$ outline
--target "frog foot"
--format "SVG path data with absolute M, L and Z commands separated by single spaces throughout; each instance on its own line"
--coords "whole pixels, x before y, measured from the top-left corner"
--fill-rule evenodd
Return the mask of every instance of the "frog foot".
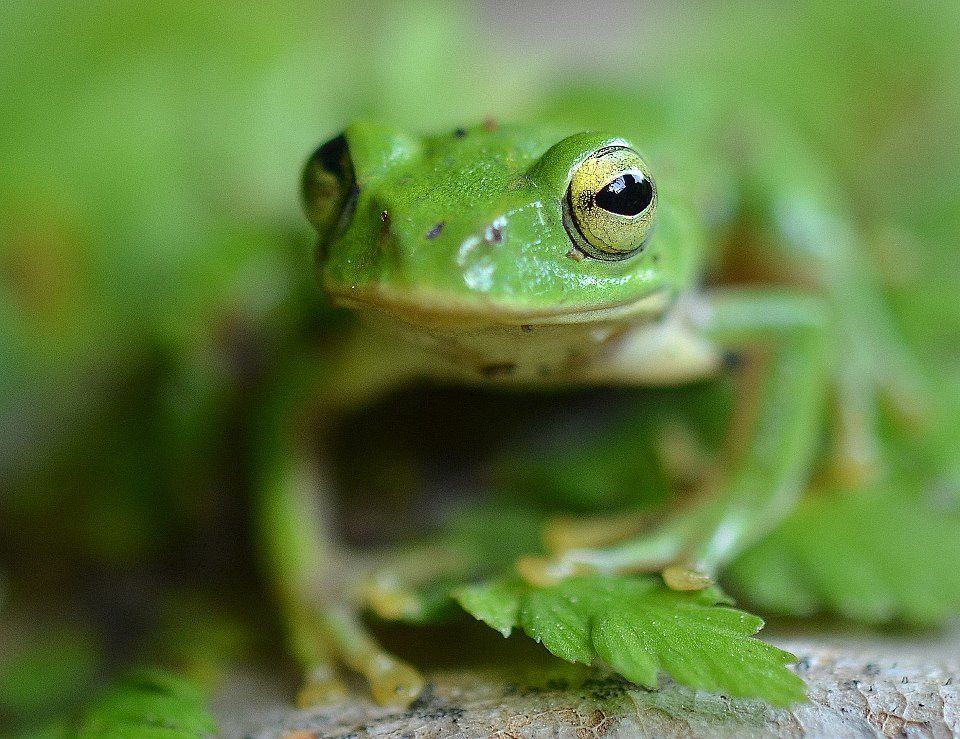
M 567 551 L 586 548 L 595 548 L 609 545 L 637 535 L 651 523 L 651 516 L 632 512 L 620 512 L 586 517 L 578 516 L 558 516 L 547 522 L 543 534 L 543 542 L 547 550 L 554 555 L 560 555 Z
M 366 679 L 373 699 L 380 705 L 406 708 L 419 696 L 425 685 L 423 678 L 416 669 L 382 650 L 365 657 L 364 664 L 356 666 Z M 349 691 L 344 683 L 337 676 L 331 666 L 323 665 L 309 671 L 303 686 L 296 696 L 296 705 L 301 709 L 313 708 L 343 701 L 348 697 Z
M 415 619 L 423 613 L 423 602 L 413 588 L 404 583 L 394 570 L 385 569 L 375 573 L 370 579 L 361 586 L 360 597 L 365 606 L 383 620 L 405 620 Z
M 595 569 L 585 564 L 566 561 L 561 557 L 552 559 L 548 557 L 536 556 L 526 556 L 516 560 L 515 567 L 523 580 L 535 587 L 546 587 L 573 576 L 594 573 Z
M 351 607 L 330 608 L 325 615 L 324 632 L 332 653 L 336 659 L 365 678 L 375 701 L 381 705 L 405 708 L 419 696 L 425 685 L 424 680 L 416 669 L 385 651 L 365 627 L 360 616 L 360 607 Z
M 331 597 L 318 602 L 314 597 L 308 607 L 307 598 L 289 606 L 286 613 L 291 649 L 306 671 L 304 684 L 297 697 L 297 705 L 304 708 L 327 704 L 341 700 L 349 694 L 338 675 L 338 667 L 342 666 L 362 676 L 368 684 L 372 696 L 378 704 L 405 708 L 418 697 L 424 686 L 424 680 L 414 668 L 384 650 L 363 623 L 357 601 Z
M 679 562 L 662 567 L 653 565 L 649 568 L 637 566 L 626 569 L 609 569 L 590 565 L 586 562 L 564 557 L 553 559 L 544 557 L 528 556 L 518 560 L 516 564 L 517 571 L 526 582 L 535 587 L 547 587 L 570 577 L 601 572 L 659 572 L 665 584 L 669 589 L 677 591 L 698 591 L 713 586 L 716 582 L 715 578 L 703 568 Z M 586 559 L 592 556 L 602 556 L 602 550 L 584 550 L 573 556 Z
M 935 410 L 931 401 L 932 393 L 921 371 L 901 347 L 892 341 L 882 339 L 854 348 L 839 361 L 834 379 L 833 446 L 827 470 L 832 481 L 848 489 L 864 488 L 884 473 L 881 443 L 881 409 L 886 409 L 897 428 L 911 436 L 917 436 L 929 431 L 934 424 Z
M 833 413 L 833 445 L 828 461 L 827 472 L 831 481 L 841 487 L 849 489 L 861 489 L 880 476 L 882 460 L 878 430 L 878 400 L 876 388 L 869 384 L 846 384 L 841 381 L 836 389 L 836 406 Z
M 716 584 L 715 578 L 703 569 L 692 565 L 684 564 L 674 564 L 663 569 L 661 575 L 668 588 L 677 591 L 696 591 L 703 590 Z
M 718 560 L 710 545 L 725 528 L 725 519 L 717 514 L 717 505 L 707 500 L 700 508 L 662 520 L 654 527 L 639 534 L 624 536 L 615 543 L 606 546 L 569 549 L 550 557 L 527 556 L 517 561 L 516 568 L 521 577 L 529 584 L 540 587 L 547 586 L 569 577 L 586 574 L 660 573 L 666 585 L 673 590 L 702 590 L 714 584 L 713 574 Z M 646 523 L 642 517 L 635 517 L 636 521 Z

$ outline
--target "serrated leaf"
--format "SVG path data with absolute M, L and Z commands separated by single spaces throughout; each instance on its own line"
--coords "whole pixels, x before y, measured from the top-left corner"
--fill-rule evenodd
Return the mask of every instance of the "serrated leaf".
M 623 613 L 609 613 L 598 622 L 593 631 L 593 642 L 598 656 L 620 674 L 637 684 L 650 688 L 656 687 L 659 670 L 659 661 L 647 642 L 637 637 L 637 632 L 631 619 Z
M 462 588 L 454 592 L 455 599 L 469 613 L 501 633 L 504 637 L 508 637 L 517 623 L 521 598 L 524 588 L 517 580 L 500 580 Z
M 806 501 L 780 528 L 741 557 L 727 573 L 731 583 L 745 599 L 770 612 L 804 617 L 817 612 L 831 612 L 847 618 L 879 624 L 898 620 L 924 625 L 938 624 L 960 609 L 960 535 L 960 518 L 924 509 L 922 503 L 895 498 L 892 494 L 866 492 L 822 497 Z
M 760 697 L 775 705 L 787 705 L 804 697 L 804 682 L 784 666 L 795 658 L 786 652 L 753 638 L 764 624 L 759 617 L 722 605 L 726 598 L 716 589 L 694 593 L 679 593 L 666 589 L 658 580 L 648 577 L 593 575 L 568 579 L 550 587 L 536 588 L 517 581 L 494 583 L 463 590 L 457 598 L 467 611 L 506 634 L 516 625 L 559 657 L 569 661 L 590 664 L 600 660 L 630 680 L 647 687 L 655 687 L 660 672 L 668 673 L 677 681 L 695 688 L 725 693 L 736 697 Z
M 555 655 L 571 662 L 591 663 L 594 653 L 591 642 L 590 613 L 584 609 L 582 603 L 578 603 L 575 595 L 569 595 L 561 589 L 534 589 L 527 593 L 521 604 L 519 614 L 519 623 L 527 634 L 545 646 Z

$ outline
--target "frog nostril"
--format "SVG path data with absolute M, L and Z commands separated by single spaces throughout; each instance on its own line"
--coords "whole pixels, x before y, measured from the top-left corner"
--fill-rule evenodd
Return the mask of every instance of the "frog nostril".
M 381 211 L 380 216 L 381 226 L 378 235 L 377 244 L 382 248 L 386 246 L 389 241 L 391 232 L 391 220 L 389 211 L 385 209 Z
M 499 244 L 503 243 L 505 236 L 505 222 L 503 218 L 498 218 L 490 225 L 486 227 L 484 235 L 484 240 L 489 243 L 494 244 Z

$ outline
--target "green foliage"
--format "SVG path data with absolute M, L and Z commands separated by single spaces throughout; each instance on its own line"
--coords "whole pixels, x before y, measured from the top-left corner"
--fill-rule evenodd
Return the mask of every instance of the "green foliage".
M 451 594 L 463 609 L 507 637 L 518 627 L 555 655 L 570 662 L 586 664 L 603 663 L 633 682 L 655 688 L 661 671 L 690 687 L 741 697 L 759 697 L 776 706 L 803 699 L 803 681 L 785 667 L 793 656 L 752 637 L 764 626 L 760 618 L 728 607 L 729 601 L 716 589 L 695 593 L 679 593 L 665 588 L 659 578 L 601 575 L 575 577 L 546 588 L 532 587 L 512 574 L 515 562 L 521 555 L 539 552 L 543 525 L 548 518 L 541 512 L 504 502 L 463 512 L 426 547 L 444 547 L 447 560 L 458 564 L 415 591 L 424 608 L 415 617 L 402 619 L 414 623 L 433 622 L 448 614 Z
M 216 723 L 206 707 L 204 691 L 191 682 L 161 670 L 142 669 L 119 681 L 90 706 L 78 723 L 76 735 L 82 738 L 95 737 L 118 739 L 185 739 L 216 734 Z
M 93 684 L 100 666 L 101 655 L 94 641 L 89 634 L 74 628 L 60 627 L 52 629 L 45 629 L 30 637 L 27 643 L 0 662 L 0 730 L 36 724 L 48 720 L 53 716 L 78 704 Z
M 804 699 L 804 682 L 784 666 L 793 659 L 792 655 L 752 637 L 764 626 L 760 618 L 732 608 L 716 589 L 695 593 L 679 593 L 668 590 L 653 578 L 596 575 L 572 578 L 552 586 L 535 589 L 516 580 L 498 580 L 461 589 L 455 595 L 465 610 L 507 636 L 518 626 L 560 658 L 586 664 L 602 661 L 631 681 L 651 688 L 657 685 L 659 672 L 666 672 L 683 685 L 740 697 L 759 697 L 776 706 Z
M 937 625 L 960 609 L 960 516 L 937 512 L 920 502 L 863 492 L 807 499 L 795 514 L 769 537 L 746 553 L 729 572 L 730 582 L 748 601 L 767 612 L 804 616 L 828 611 L 859 622 L 884 623 L 896 620 L 925 625 Z

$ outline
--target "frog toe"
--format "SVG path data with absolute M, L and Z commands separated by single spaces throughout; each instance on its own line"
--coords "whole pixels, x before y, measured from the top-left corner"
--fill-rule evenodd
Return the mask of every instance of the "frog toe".
M 716 581 L 714 577 L 702 568 L 681 564 L 675 564 L 662 569 L 661 575 L 668 588 L 675 591 L 694 591 L 703 590 L 714 585 Z
M 841 488 L 850 489 L 860 489 L 866 487 L 879 476 L 881 460 L 878 452 L 852 453 L 848 450 L 840 450 L 832 456 L 829 465 L 829 471 L 830 479 Z
M 651 515 L 643 513 L 630 511 L 590 516 L 558 516 L 550 520 L 544 528 L 543 541 L 547 550 L 554 555 L 560 555 L 572 550 L 607 546 L 639 534 L 651 524 Z
M 378 572 L 361 585 L 360 594 L 362 604 L 383 620 L 410 620 L 418 618 L 423 612 L 423 601 L 414 590 L 403 583 L 401 578 L 388 569 Z
M 385 653 L 380 653 L 363 672 L 369 683 L 372 696 L 379 705 L 405 708 L 418 698 L 425 686 L 425 682 L 419 671 L 407 664 Z
M 306 709 L 338 702 L 345 700 L 349 694 L 348 688 L 339 678 L 331 667 L 327 665 L 323 665 L 310 670 L 307 674 L 303 685 L 296 697 L 296 705 L 301 709 Z
M 536 556 L 523 556 L 515 562 L 515 568 L 523 580 L 534 587 L 548 587 L 568 577 L 579 574 L 585 574 L 593 570 L 588 565 L 563 558 L 552 559 L 548 557 Z

